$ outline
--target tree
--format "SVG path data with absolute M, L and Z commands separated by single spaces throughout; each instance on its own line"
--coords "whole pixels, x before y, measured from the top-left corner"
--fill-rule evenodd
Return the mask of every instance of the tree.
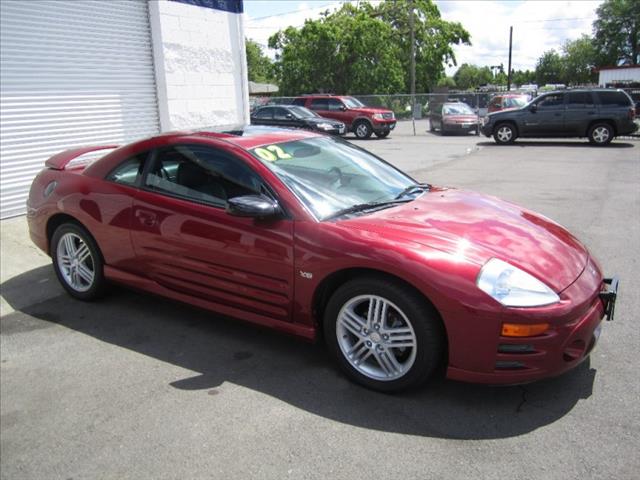
M 408 25 L 409 13 L 406 2 L 383 1 L 375 7 L 365 1 L 356 6 L 346 3 L 334 13 L 325 12 L 319 20 L 307 20 L 302 28 L 290 27 L 273 35 L 269 40 L 269 47 L 276 49 L 276 73 L 283 95 L 293 95 L 305 92 L 372 93 L 395 93 L 409 90 L 409 44 Z M 469 35 L 459 23 L 442 21 L 436 6 L 429 0 L 414 0 L 415 13 L 416 63 L 416 91 L 428 91 L 444 74 L 443 62 L 455 62 L 451 43 L 468 42 Z
M 340 10 L 332 14 L 326 13 L 318 20 L 307 20 L 301 29 L 290 27 L 273 35 L 269 40 L 269 46 L 276 49 L 276 66 L 282 92 L 286 95 L 294 95 L 305 92 L 374 93 L 389 93 L 401 91 L 403 84 L 403 74 L 399 48 L 394 41 L 392 28 L 379 18 L 370 15 L 371 8 L 366 5 L 358 8 L 346 3 Z
M 512 71 L 512 81 L 513 85 L 521 86 L 523 85 L 535 83 L 536 79 L 535 75 L 535 71 L 528 70 L 522 71 L 523 70 Z
M 246 56 L 248 72 L 248 79 L 251 81 L 265 83 L 270 83 L 274 81 L 273 68 L 272 62 L 267 56 L 263 54 L 262 50 L 259 44 L 254 41 L 249 39 L 245 39 Z
M 446 76 L 439 79 L 436 85 L 436 86 L 441 87 L 447 87 L 452 89 L 456 89 L 457 85 L 454 78 L 452 77 Z
M 570 41 L 566 41 L 562 49 L 563 53 L 562 63 L 563 65 L 562 82 L 569 85 L 587 84 L 596 81 L 595 67 L 597 62 L 597 52 L 592 40 L 588 35 L 584 35 L 577 39 Z
M 444 74 L 444 64 L 457 65 L 452 45 L 466 44 L 471 46 L 470 35 L 459 22 L 449 22 L 442 19 L 438 7 L 430 0 L 413 0 L 414 12 L 414 21 L 416 65 L 416 92 L 428 92 Z M 411 50 L 409 28 L 410 3 L 406 1 L 384 1 L 375 9 L 375 14 L 381 16 L 384 20 L 392 25 L 397 43 L 404 54 L 401 58 L 405 75 L 405 91 L 410 91 L 410 83 L 409 70 L 410 58 L 408 54 Z
M 464 90 L 474 89 L 481 85 L 485 85 L 493 82 L 493 75 L 489 67 L 480 67 L 469 64 L 463 64 L 458 68 L 453 77 L 459 89 Z
M 563 78 L 563 68 L 562 59 L 558 53 L 554 50 L 549 50 L 542 55 L 537 61 L 535 74 L 536 78 L 536 83 L 541 86 L 548 84 L 552 84 L 561 83 Z
M 617 65 L 621 62 L 632 64 L 640 64 L 640 6 L 637 0 L 605 0 L 596 11 L 598 17 L 593 24 L 595 44 L 600 56 L 599 61 L 600 66 L 609 65 Z

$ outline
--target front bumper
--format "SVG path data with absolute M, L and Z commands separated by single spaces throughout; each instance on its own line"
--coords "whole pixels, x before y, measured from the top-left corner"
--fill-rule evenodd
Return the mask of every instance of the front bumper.
M 600 279 L 601 290 L 594 290 L 593 274 L 584 273 L 562 293 L 561 297 L 575 305 L 568 313 L 564 312 L 560 320 L 540 312 L 531 322 L 547 321 L 551 326 L 544 334 L 533 337 L 505 337 L 499 335 L 493 347 L 491 366 L 484 371 L 472 371 L 451 366 L 447 369 L 447 377 L 456 380 L 475 383 L 494 384 L 521 384 L 559 375 L 574 368 L 587 358 L 599 339 L 603 319 L 613 320 L 619 280 L 615 277 L 608 279 Z M 521 320 L 527 319 L 523 313 Z
M 376 133 L 386 133 L 391 131 L 395 128 L 396 124 L 395 120 L 391 121 L 373 121 L 372 124 L 373 131 Z

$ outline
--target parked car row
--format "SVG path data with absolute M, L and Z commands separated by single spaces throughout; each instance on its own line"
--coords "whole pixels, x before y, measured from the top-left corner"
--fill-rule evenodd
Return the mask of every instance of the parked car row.
M 498 144 L 512 143 L 516 138 L 577 137 L 587 137 L 593 145 L 607 145 L 617 136 L 631 134 L 637 130 L 636 118 L 636 105 L 623 89 L 578 89 L 547 92 L 530 101 L 529 95 L 520 93 L 507 93 L 496 95 L 489 103 L 487 116 L 481 118 L 478 112 L 467 104 L 457 100 L 447 100 L 429 105 L 429 128 L 431 132 L 438 131 L 443 135 L 453 133 L 482 133 L 488 137 L 492 136 Z M 368 107 L 354 97 L 323 94 L 315 94 L 296 97 L 290 105 L 269 105 L 256 108 L 251 115 L 251 124 L 308 129 L 342 136 L 352 131 L 358 139 L 367 139 L 374 134 L 380 138 L 386 137 L 396 127 L 396 117 L 390 109 Z
M 298 128 L 342 135 L 352 131 L 358 139 L 367 139 L 373 134 L 380 138 L 386 138 L 395 127 L 396 121 L 393 111 L 381 108 L 368 107 L 354 97 L 322 94 L 300 96 L 294 99 L 291 105 L 272 105 L 256 108 L 251 115 L 251 124 Z

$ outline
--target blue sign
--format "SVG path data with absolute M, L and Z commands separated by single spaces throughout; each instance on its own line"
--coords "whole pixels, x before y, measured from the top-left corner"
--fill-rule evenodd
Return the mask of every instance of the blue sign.
M 243 0 L 171 0 L 181 3 L 207 8 L 224 11 L 232 13 L 243 13 Z

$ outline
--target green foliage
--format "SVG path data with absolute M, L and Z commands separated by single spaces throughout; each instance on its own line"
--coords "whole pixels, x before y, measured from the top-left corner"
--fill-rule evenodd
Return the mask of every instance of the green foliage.
M 535 83 L 536 81 L 535 71 L 528 70 L 522 71 L 523 70 L 512 71 L 512 85 L 516 85 L 518 86 Z
M 259 44 L 254 41 L 249 39 L 245 39 L 245 44 L 248 74 L 248 79 L 251 81 L 263 83 L 274 83 L 274 75 L 272 62 L 267 56 L 263 54 L 262 50 Z
M 276 49 L 275 72 L 284 95 L 294 95 L 307 92 L 366 93 L 395 93 L 409 90 L 409 17 L 408 2 L 383 1 L 376 7 L 364 2 L 355 6 L 347 3 L 334 13 L 327 12 L 318 20 L 307 20 L 301 29 L 290 27 L 273 35 L 269 40 L 269 47 Z M 443 62 L 455 62 L 451 43 L 469 43 L 469 34 L 458 23 L 441 20 L 437 7 L 429 0 L 414 0 L 415 13 L 416 65 L 416 91 L 426 91 L 442 77 L 444 72 Z
M 562 83 L 575 85 L 593 83 L 598 79 L 594 69 L 597 62 L 597 52 L 591 37 L 584 35 L 576 40 L 566 42 L 563 47 L 563 54 L 562 63 L 563 67 L 562 76 Z
M 483 67 L 467 64 L 465 63 L 458 68 L 453 77 L 455 81 L 457 88 L 461 90 L 465 90 L 474 89 L 482 85 L 485 85 L 490 83 L 494 83 L 493 75 L 491 70 L 488 66 Z
M 636 0 L 605 0 L 598 8 L 596 12 L 598 17 L 593 25 L 594 29 L 595 46 L 599 54 L 599 62 L 600 66 L 609 65 L 616 65 L 621 61 L 632 64 L 640 64 L 640 3 Z
M 438 81 L 436 86 L 441 87 L 447 87 L 451 89 L 456 89 L 457 87 L 456 80 L 452 77 L 446 76 L 444 77 L 443 77 Z
M 562 83 L 563 79 L 563 62 L 561 56 L 554 50 L 549 50 L 542 55 L 538 60 L 536 66 L 536 83 L 541 86 L 547 84 L 553 84 Z

